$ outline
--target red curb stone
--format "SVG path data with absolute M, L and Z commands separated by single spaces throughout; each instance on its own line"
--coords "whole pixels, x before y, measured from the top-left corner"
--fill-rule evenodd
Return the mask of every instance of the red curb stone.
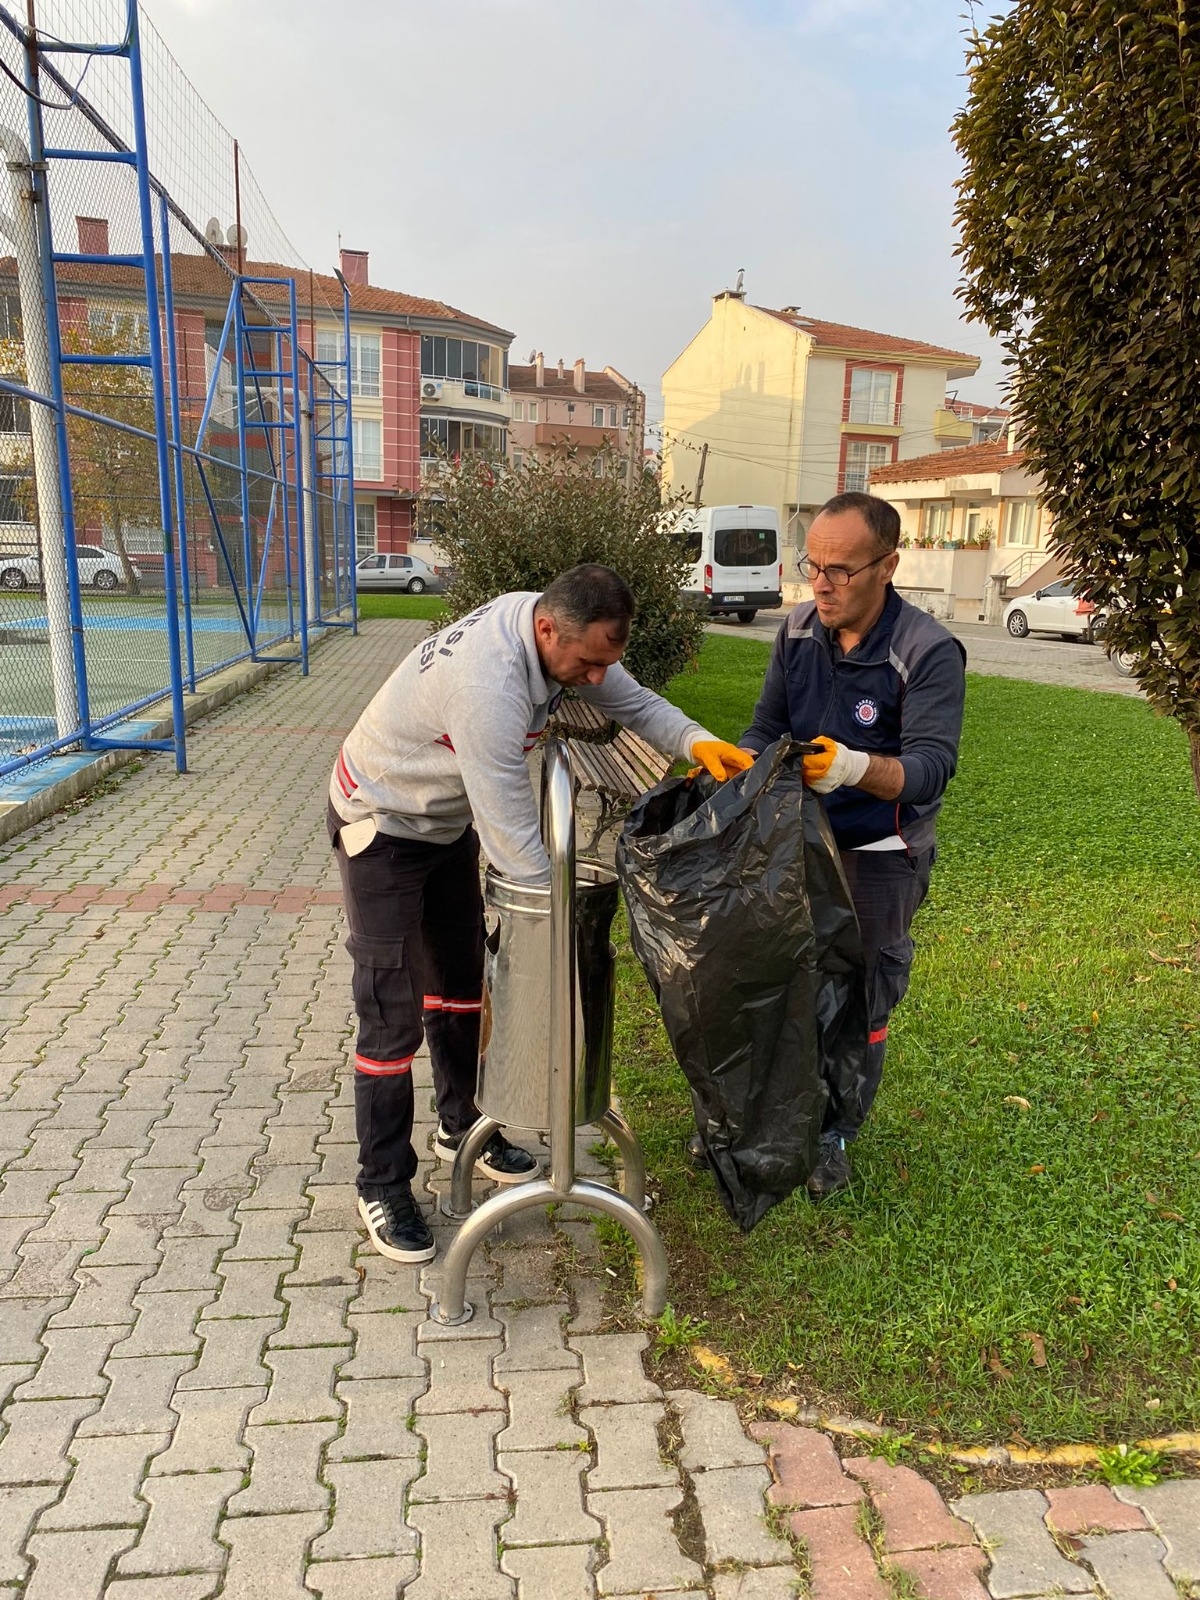
M 846 1458 L 844 1465 L 846 1471 L 867 1484 L 873 1503 L 883 1519 L 885 1530 L 885 1547 L 888 1552 L 929 1549 L 939 1546 L 963 1546 L 975 1543 L 969 1529 L 949 1512 L 935 1487 L 911 1468 L 891 1465 L 879 1458 Z
M 789 1519 L 793 1533 L 805 1542 L 812 1570 L 810 1600 L 890 1600 L 890 1590 L 879 1574 L 870 1548 L 856 1531 L 857 1511 L 855 1506 L 839 1505 L 794 1512 Z
M 1053 1529 L 1065 1535 L 1080 1535 L 1090 1530 L 1118 1532 L 1148 1529 L 1149 1524 L 1140 1510 L 1117 1499 L 1109 1487 L 1097 1484 L 1043 1490 L 1050 1505 L 1044 1520 Z
M 940 1551 L 907 1551 L 888 1559 L 915 1580 L 917 1593 L 921 1600 L 989 1600 L 988 1591 L 981 1579 L 988 1560 L 983 1551 L 976 1548 L 956 1548 Z
M 805 1508 L 856 1505 L 863 1497 L 863 1491 L 856 1482 L 846 1476 L 831 1440 L 820 1431 L 782 1422 L 753 1423 L 748 1432 L 767 1447 L 774 1480 L 767 1497 L 776 1506 Z

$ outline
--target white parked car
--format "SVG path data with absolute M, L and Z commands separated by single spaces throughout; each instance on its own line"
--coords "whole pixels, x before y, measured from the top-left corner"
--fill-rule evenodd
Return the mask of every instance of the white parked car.
M 91 587 L 103 591 L 115 591 L 124 581 L 124 572 L 119 556 L 101 547 L 92 545 L 76 545 L 78 581 L 81 588 Z M 40 561 L 36 555 L 12 556 L 0 555 L 0 588 L 11 591 L 18 591 L 30 587 L 40 587 L 41 581 Z M 141 571 L 133 564 L 133 575 L 140 579 Z
M 1022 639 L 1032 632 L 1051 632 L 1073 641 L 1094 642 L 1099 620 L 1094 604 L 1080 596 L 1074 584 L 1066 579 L 1052 583 L 1030 594 L 1016 597 L 1007 603 L 1001 618 L 1010 635 Z
M 356 583 L 359 590 L 399 590 L 414 594 L 442 591 L 444 574 L 418 557 L 397 553 L 373 552 L 359 560 L 356 565 Z

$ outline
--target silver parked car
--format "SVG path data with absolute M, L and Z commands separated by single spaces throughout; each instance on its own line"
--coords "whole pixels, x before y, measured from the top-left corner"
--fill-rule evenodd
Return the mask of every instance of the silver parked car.
M 124 583 L 124 570 L 118 555 L 98 546 L 82 544 L 76 546 L 78 582 L 81 588 L 94 588 L 101 591 L 113 591 Z M 29 587 L 39 587 L 41 583 L 40 563 L 37 554 L 17 556 L 0 556 L 0 588 L 16 592 Z M 139 568 L 131 562 L 134 578 L 142 577 Z
M 374 552 L 358 560 L 356 567 L 356 582 L 359 590 L 398 590 L 414 594 L 429 592 L 440 593 L 443 586 L 442 575 L 419 557 L 397 553 Z

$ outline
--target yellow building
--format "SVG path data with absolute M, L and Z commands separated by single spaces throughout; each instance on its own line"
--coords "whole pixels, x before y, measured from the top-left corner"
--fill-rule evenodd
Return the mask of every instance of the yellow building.
M 792 543 L 799 544 L 816 509 L 837 492 L 865 488 L 872 469 L 937 449 L 947 428 L 962 431 L 962 423 L 946 406 L 946 382 L 973 375 L 979 358 L 918 341 L 816 319 L 791 306 L 774 311 L 748 304 L 736 289 L 714 296 L 710 319 L 663 375 L 663 460 L 666 486 L 693 494 L 703 460 L 702 504 L 752 503 L 777 506 Z

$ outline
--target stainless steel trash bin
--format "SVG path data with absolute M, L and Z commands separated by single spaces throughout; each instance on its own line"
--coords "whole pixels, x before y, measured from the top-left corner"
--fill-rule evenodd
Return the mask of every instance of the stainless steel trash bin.
M 549 1020 L 550 928 L 550 887 L 516 884 L 488 872 L 485 888 L 487 930 L 477 1101 L 481 1114 L 505 1126 L 545 1132 L 551 1128 L 550 1094 L 551 1062 Z M 599 863 L 580 861 L 576 864 L 575 1124 L 596 1122 L 609 1108 L 616 953 L 609 935 L 619 898 L 615 872 Z

